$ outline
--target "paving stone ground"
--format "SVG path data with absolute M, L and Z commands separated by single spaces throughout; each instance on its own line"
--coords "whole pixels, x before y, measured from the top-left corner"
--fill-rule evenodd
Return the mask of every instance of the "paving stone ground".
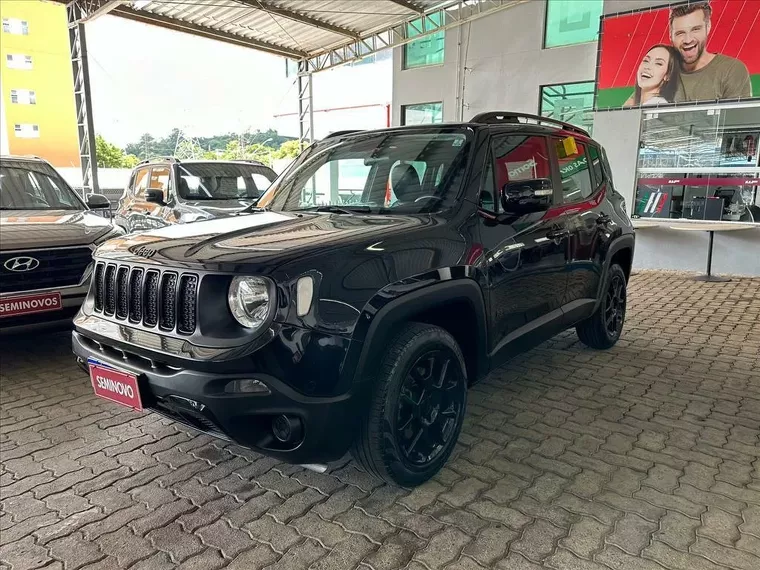
M 380 484 L 346 458 L 321 475 L 283 464 L 181 427 L 150 413 L 137 414 L 92 396 L 88 379 L 73 363 L 66 334 L 3 342 L 1 352 L 0 421 L 0 567 L 103 570 L 111 568 L 154 569 L 375 569 L 597 569 L 668 570 L 760 569 L 760 279 L 738 279 L 726 284 L 695 283 L 677 274 L 646 272 L 632 277 L 628 320 L 623 339 L 609 352 L 595 352 L 581 346 L 569 332 L 513 361 L 471 390 L 468 413 L 455 457 L 434 480 L 411 492 Z

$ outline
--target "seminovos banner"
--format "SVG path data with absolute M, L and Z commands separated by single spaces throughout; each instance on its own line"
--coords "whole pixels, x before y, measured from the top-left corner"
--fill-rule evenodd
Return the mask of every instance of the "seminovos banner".
M 679 3 L 656 9 L 603 17 L 601 21 L 601 33 L 596 102 L 597 109 L 663 105 L 675 103 L 745 99 L 760 97 L 760 0 L 723 0 L 693 1 L 686 3 Z

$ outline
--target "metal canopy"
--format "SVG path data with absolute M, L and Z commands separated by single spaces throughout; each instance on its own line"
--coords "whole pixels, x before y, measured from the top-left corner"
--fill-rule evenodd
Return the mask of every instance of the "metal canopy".
M 308 63 L 303 72 L 317 71 L 365 57 L 380 50 L 395 47 L 417 38 L 511 6 L 526 0 L 137 0 L 54 0 L 59 3 L 78 4 L 83 23 L 109 13 L 124 18 L 251 48 Z
M 424 36 L 444 30 L 531 0 L 52 0 L 67 6 L 79 128 L 84 191 L 98 191 L 84 24 L 107 14 L 290 58 L 298 62 L 299 129 L 302 142 L 313 141 L 312 73 L 361 59 L 382 50 L 397 47 Z

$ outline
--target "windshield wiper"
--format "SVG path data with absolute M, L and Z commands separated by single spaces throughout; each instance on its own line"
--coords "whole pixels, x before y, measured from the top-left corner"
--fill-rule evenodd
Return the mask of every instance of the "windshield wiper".
M 371 213 L 371 207 L 367 206 L 348 206 L 344 207 L 333 205 L 321 205 L 311 207 L 295 209 L 289 211 L 302 211 L 325 212 L 345 214 L 364 213 Z

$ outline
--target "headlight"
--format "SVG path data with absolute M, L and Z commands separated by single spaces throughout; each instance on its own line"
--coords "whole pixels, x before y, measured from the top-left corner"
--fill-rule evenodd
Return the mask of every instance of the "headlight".
M 234 277 L 230 286 L 228 296 L 228 302 L 232 315 L 242 326 L 253 329 L 261 327 L 267 319 L 270 308 L 270 289 L 268 280 L 260 277 Z

